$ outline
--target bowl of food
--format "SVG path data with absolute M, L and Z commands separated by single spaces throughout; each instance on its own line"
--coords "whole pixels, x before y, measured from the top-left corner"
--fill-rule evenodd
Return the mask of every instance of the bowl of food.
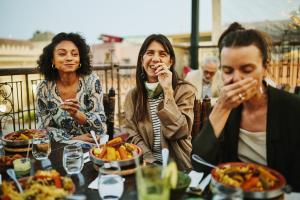
M 14 154 L 16 155 L 12 155 L 2 156 L 0 158 L 0 172 L 6 173 L 6 171 L 8 168 L 12 168 L 13 164 L 13 162 L 14 160 L 22 158 L 23 156 L 19 154 Z
M 3 181 L 2 188 L 2 194 L 1 198 L 4 199 L 43 199 L 46 197 L 49 199 L 65 199 L 69 195 L 75 192 L 75 185 L 70 177 L 66 177 L 62 176 L 55 170 L 50 170 L 46 171 L 38 170 L 34 176 L 20 178 L 19 181 L 24 191 L 23 193 L 19 193 L 14 183 L 9 181 Z
M 178 171 L 177 174 L 178 177 L 176 187 L 177 188 L 171 189 L 171 195 L 175 195 L 176 196 L 184 194 L 186 191 L 191 182 L 191 178 L 185 173 L 181 171 Z
M 23 129 L 18 131 L 12 132 L 4 136 L 2 136 L 2 141 L 3 141 L 5 146 L 16 147 L 24 146 L 28 145 L 31 141 L 34 135 L 37 134 L 45 133 L 45 130 L 29 129 Z
M 107 142 L 107 144 L 103 145 L 99 148 L 95 147 L 90 150 L 90 157 L 93 163 L 97 165 L 102 165 L 106 162 L 117 162 L 120 167 L 125 167 L 133 165 L 135 165 L 135 160 L 136 156 L 140 161 L 140 157 L 142 156 L 142 152 L 141 148 L 134 144 L 127 143 L 121 138 L 123 137 L 117 137 Z
M 286 181 L 284 177 L 278 172 L 268 167 L 256 164 L 250 163 L 234 162 L 229 163 L 224 163 L 219 165 L 211 171 L 212 178 L 211 183 L 211 188 L 213 192 L 218 190 L 220 188 L 224 189 L 225 188 L 232 189 L 237 188 L 242 190 L 244 198 L 268 199 L 280 196 L 284 193 L 284 189 L 286 185 Z

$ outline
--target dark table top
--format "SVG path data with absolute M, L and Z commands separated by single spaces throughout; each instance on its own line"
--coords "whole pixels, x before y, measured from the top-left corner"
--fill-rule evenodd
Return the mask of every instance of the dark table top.
M 75 184 L 76 188 L 75 194 L 82 194 L 86 195 L 87 199 L 100 199 L 99 195 L 97 190 L 89 189 L 88 186 L 98 175 L 98 172 L 94 169 L 92 160 L 89 162 L 85 163 L 81 173 L 76 175 L 72 175 L 71 177 Z M 63 148 L 66 144 L 56 143 L 51 143 L 52 150 L 48 160 L 39 161 L 32 159 L 33 165 L 31 172 L 33 175 L 35 171 L 39 169 L 43 169 L 45 163 L 49 164 L 49 160 L 51 163 L 51 167 L 59 172 L 63 176 L 67 175 L 63 167 L 62 160 Z M 133 173 L 132 175 L 122 176 L 125 178 L 124 187 L 124 191 L 121 198 L 123 200 L 133 200 L 137 199 L 137 189 L 135 181 L 135 176 Z M 191 198 L 196 197 L 185 193 L 181 194 L 171 194 L 171 199 L 178 199 L 178 200 Z M 7 175 L 2 172 L 4 179 L 7 179 Z M 11 154 L 10 152 L 5 154 Z

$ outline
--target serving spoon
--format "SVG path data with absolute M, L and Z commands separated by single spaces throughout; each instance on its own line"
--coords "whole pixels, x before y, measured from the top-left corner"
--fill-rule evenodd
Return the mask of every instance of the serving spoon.
M 212 168 L 216 168 L 218 167 L 206 161 L 202 158 L 199 156 L 195 154 L 193 154 L 192 157 L 192 159 L 201 164 Z
M 17 187 L 21 194 L 22 192 L 23 194 L 23 190 L 21 186 L 19 181 L 16 179 L 16 175 L 14 170 L 10 168 L 11 169 L 7 169 L 6 173 L 7 171 L 7 173 L 10 177 L 16 184 Z

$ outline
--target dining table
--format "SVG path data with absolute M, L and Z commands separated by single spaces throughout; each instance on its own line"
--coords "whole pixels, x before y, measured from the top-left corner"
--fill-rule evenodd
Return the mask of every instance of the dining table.
M 74 194 L 77 195 L 83 195 L 88 200 L 93 199 L 91 200 L 101 199 L 99 195 L 98 190 L 88 188 L 89 184 L 97 178 L 98 174 L 97 170 L 96 170 L 92 161 L 86 162 L 85 163 L 83 168 L 79 174 L 68 175 L 65 170 L 63 166 L 63 149 L 66 144 L 57 142 L 51 142 L 51 152 L 47 160 L 35 160 L 31 153 L 30 154 L 32 165 L 30 175 L 32 175 L 38 170 L 43 169 L 41 170 L 53 169 L 57 170 L 62 176 L 67 176 L 71 177 L 76 188 Z M 137 187 L 135 179 L 135 173 L 123 176 L 124 180 L 124 190 L 120 200 L 134 200 L 138 199 L 137 191 Z M 206 193 L 201 197 L 183 192 L 184 193 L 175 193 L 171 192 L 170 199 L 174 200 L 193 199 L 209 199 L 209 194 Z M 4 173 L 2 176 L 4 180 L 8 179 L 9 181 L 8 175 Z M 6 155 L 11 155 L 11 152 L 6 152 Z M 88 151 L 88 149 L 83 149 L 84 153 Z M 26 152 L 24 152 L 22 156 L 26 156 Z

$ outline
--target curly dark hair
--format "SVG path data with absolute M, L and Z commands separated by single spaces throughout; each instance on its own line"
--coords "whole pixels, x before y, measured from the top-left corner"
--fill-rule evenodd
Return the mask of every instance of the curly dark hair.
M 77 74 L 82 75 L 87 75 L 91 73 L 92 71 L 92 67 L 90 61 L 90 48 L 86 43 L 85 39 L 80 35 L 76 33 L 69 33 L 61 32 L 53 37 L 51 43 L 46 46 L 43 50 L 43 52 L 40 56 L 38 62 L 37 60 L 38 68 L 39 72 L 44 76 L 46 80 L 55 80 L 59 79 L 58 69 L 52 67 L 52 63 L 54 52 L 55 47 L 61 42 L 64 41 L 69 41 L 73 42 L 78 49 L 80 58 L 81 67 L 76 70 Z

